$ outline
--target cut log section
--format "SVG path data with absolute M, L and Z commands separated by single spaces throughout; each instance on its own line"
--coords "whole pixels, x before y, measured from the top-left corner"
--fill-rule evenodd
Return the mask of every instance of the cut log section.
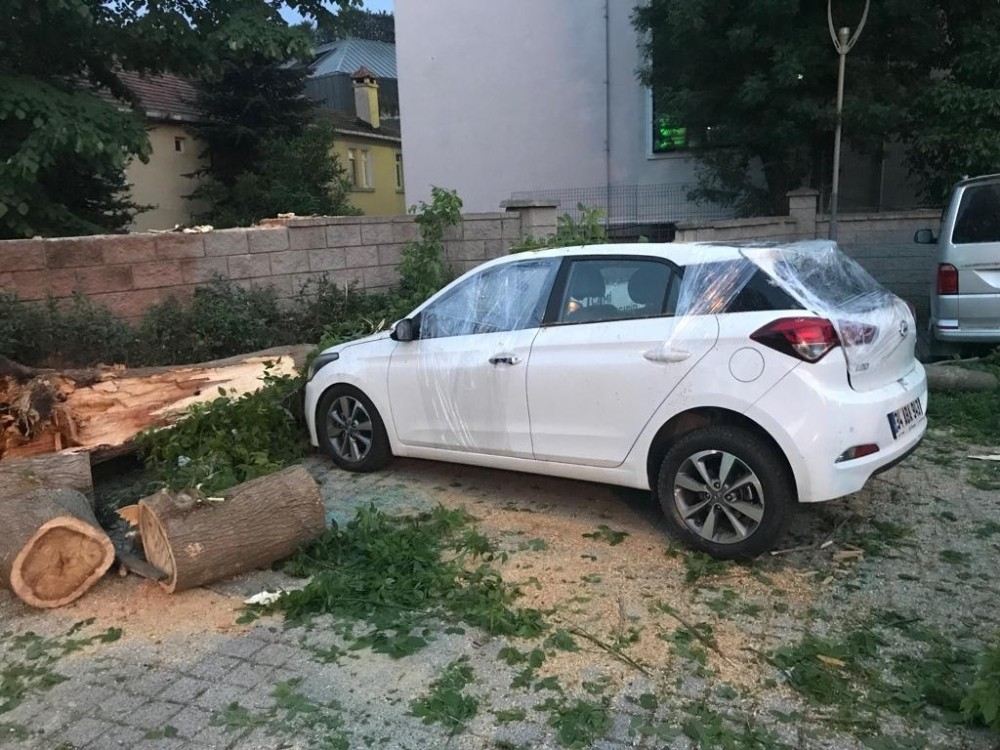
M 160 583 L 170 592 L 181 591 L 266 566 L 291 555 L 305 543 L 319 536 L 326 528 L 325 513 L 317 484 L 303 467 L 296 466 L 236 486 L 225 492 L 222 498 L 203 498 L 190 493 L 162 492 L 139 501 L 139 528 L 147 560 L 156 568 L 166 573 L 166 579 Z
M 4 531 L 0 538 L 0 581 L 30 606 L 45 608 L 59 607 L 74 601 L 100 579 L 113 563 L 115 554 L 111 541 L 99 527 L 88 499 L 80 492 L 70 489 L 33 489 L 26 492 L 5 492 L 0 495 L 0 518 L 4 518 Z
M 94 369 L 59 371 L 28 368 L 0 356 L 0 458 L 39 455 L 72 448 L 93 452 L 95 461 L 127 451 L 134 437 L 144 429 L 172 424 L 191 404 L 210 401 L 218 397 L 220 387 L 237 395 L 257 390 L 268 363 L 274 375 L 294 374 L 300 370 L 311 347 L 304 345 L 276 348 L 211 362 L 163 368 L 128 369 L 102 366 Z
M 10 459 L 0 459 L 0 495 L 8 495 L 21 494 L 38 488 L 59 489 L 73 489 L 93 500 L 93 483 L 89 456 L 84 454 L 59 453 L 28 458 Z
M 990 372 L 974 370 L 943 364 L 925 366 L 929 389 L 937 391 L 964 391 L 968 392 L 985 391 L 991 391 L 1000 387 L 997 377 Z

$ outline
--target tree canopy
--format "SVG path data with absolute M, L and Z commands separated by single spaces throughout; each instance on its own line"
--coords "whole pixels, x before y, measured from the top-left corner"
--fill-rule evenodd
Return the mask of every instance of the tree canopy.
M 219 49 L 252 50 L 273 59 L 294 55 L 303 43 L 302 34 L 291 29 L 279 13 L 286 4 L 327 30 L 340 23 L 332 9 L 358 6 L 361 0 L 62 0 L 3 0 L 0 4 L 0 237 L 121 230 L 136 208 L 124 197 L 122 171 L 130 158 L 146 159 L 150 149 L 143 122 L 134 111 L 137 103 L 117 75 L 122 69 L 146 73 L 173 72 L 191 76 L 214 66 Z
M 652 0 L 635 11 L 634 22 L 646 39 L 642 79 L 653 88 L 655 112 L 667 134 L 681 131 L 702 165 L 697 196 L 737 206 L 744 213 L 783 211 L 786 191 L 805 185 L 822 188 L 831 180 L 829 156 L 834 126 L 837 60 L 827 27 L 826 2 L 790 0 Z M 962 172 L 995 170 L 1000 153 L 997 30 L 1000 11 L 995 0 L 873 0 L 867 27 L 848 59 L 845 136 L 856 150 L 873 151 L 894 139 L 909 145 L 914 172 L 922 178 L 928 193 L 939 199 L 942 186 Z M 854 26 L 861 15 L 862 0 L 843 0 L 834 3 L 836 26 Z M 972 137 L 960 143 L 964 131 Z
M 198 219 L 216 226 L 244 226 L 280 212 L 335 215 L 355 212 L 347 200 L 347 188 L 332 148 L 334 132 L 305 96 L 306 62 L 311 52 L 311 29 L 302 25 L 285 30 L 286 43 L 277 47 L 234 47 L 223 41 L 198 79 L 198 105 L 205 118 L 195 129 L 211 157 L 202 173 L 203 180 L 191 197 L 208 205 Z

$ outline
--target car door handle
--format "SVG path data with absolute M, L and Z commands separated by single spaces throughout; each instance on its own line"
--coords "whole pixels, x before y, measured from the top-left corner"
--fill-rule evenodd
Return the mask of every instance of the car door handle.
M 660 347 L 645 352 L 643 355 L 647 360 L 654 362 L 671 363 L 675 363 L 683 361 L 687 359 L 691 356 L 691 352 L 664 347 Z
M 494 365 L 516 365 L 521 361 L 520 358 L 512 354 L 498 354 L 489 358 L 489 362 Z

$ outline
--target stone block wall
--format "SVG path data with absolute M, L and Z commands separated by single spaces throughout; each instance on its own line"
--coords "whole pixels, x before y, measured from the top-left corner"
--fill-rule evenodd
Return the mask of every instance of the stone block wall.
M 13 292 L 22 300 L 64 299 L 80 292 L 124 319 L 137 319 L 151 306 L 170 297 L 189 298 L 196 287 L 219 275 L 247 287 L 273 287 L 281 298 L 293 298 L 309 280 L 327 276 L 339 284 L 365 290 L 387 289 L 398 282 L 398 266 L 405 243 L 418 238 L 418 226 L 412 216 L 390 217 L 330 217 L 271 219 L 254 228 L 218 230 L 205 233 L 157 233 L 1 241 L 0 246 L 0 292 Z M 445 260 L 458 272 L 464 272 L 488 259 L 506 254 L 522 236 L 520 212 L 470 214 L 446 233 Z

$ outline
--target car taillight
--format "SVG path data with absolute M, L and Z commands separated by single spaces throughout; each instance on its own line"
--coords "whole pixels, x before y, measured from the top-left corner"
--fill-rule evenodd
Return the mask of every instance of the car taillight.
M 828 352 L 839 345 L 839 339 L 833 325 L 829 320 L 821 318 L 786 318 L 774 321 L 755 331 L 750 337 L 754 341 L 791 356 L 813 363 L 820 361 Z
M 875 339 L 878 332 L 878 327 L 871 325 L 862 323 L 842 322 L 840 326 L 840 334 L 843 340 L 844 346 L 849 346 L 870 345 Z
M 940 295 L 957 295 L 959 292 L 959 287 L 958 272 L 956 267 L 950 264 L 939 264 L 937 275 L 937 293 Z

